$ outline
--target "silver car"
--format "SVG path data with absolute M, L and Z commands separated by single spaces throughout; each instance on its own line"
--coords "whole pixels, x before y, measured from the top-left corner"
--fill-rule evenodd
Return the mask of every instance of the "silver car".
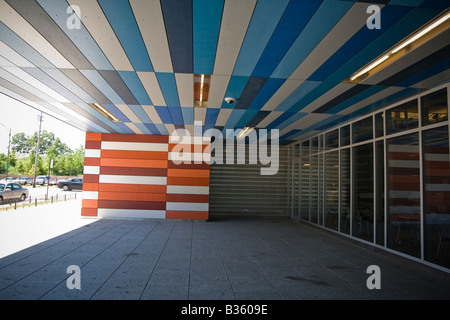
M 23 187 L 16 183 L 10 183 L 6 184 L 4 183 L 0 183 L 0 203 L 2 203 L 16 199 L 22 201 L 24 201 L 28 196 L 29 192 L 27 188 L 23 188 Z

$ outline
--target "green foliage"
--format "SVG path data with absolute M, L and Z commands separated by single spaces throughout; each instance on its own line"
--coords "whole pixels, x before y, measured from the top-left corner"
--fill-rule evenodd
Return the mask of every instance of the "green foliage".
M 39 153 L 37 167 L 37 174 L 48 174 L 50 160 L 53 159 L 53 169 L 50 171 L 52 175 L 75 176 L 83 175 L 84 157 L 84 148 L 81 144 L 79 148 L 72 150 L 52 133 L 45 130 L 41 132 Z M 9 159 L 9 165 L 8 174 L 26 175 L 33 176 L 34 174 L 35 155 L 37 140 L 37 133 L 31 136 L 27 136 L 23 133 L 16 133 L 11 140 L 11 151 Z M 6 170 L 7 155 L 0 153 L 0 174 L 4 174 Z

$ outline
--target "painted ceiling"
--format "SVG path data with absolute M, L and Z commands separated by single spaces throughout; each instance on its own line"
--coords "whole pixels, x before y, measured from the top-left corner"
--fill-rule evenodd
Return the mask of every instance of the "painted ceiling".
M 392 65 L 360 83 L 347 83 L 346 79 L 417 29 L 447 9 L 449 1 L 414 0 L 368 1 L 305 0 L 7 0 L 0 0 L 0 92 L 88 132 L 101 132 L 167 135 L 177 128 L 193 129 L 194 121 L 202 121 L 203 128 L 234 129 L 246 127 L 279 129 L 282 145 L 294 141 L 396 102 L 448 81 L 450 73 L 449 30 L 396 61 Z M 366 11 L 372 3 L 380 8 L 380 28 L 370 29 L 367 24 L 371 14 Z M 204 97 L 205 103 L 198 105 L 198 78 L 206 74 L 208 91 Z M 120 120 L 115 123 L 92 107 L 93 102 L 100 104 Z M 237 101 L 228 105 L 224 97 L 234 97 Z

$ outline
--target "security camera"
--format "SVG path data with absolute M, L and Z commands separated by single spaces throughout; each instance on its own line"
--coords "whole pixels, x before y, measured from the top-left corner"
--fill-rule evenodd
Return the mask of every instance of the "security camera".
M 226 97 L 225 100 L 228 104 L 232 104 L 235 103 L 236 99 L 237 98 L 230 97 Z

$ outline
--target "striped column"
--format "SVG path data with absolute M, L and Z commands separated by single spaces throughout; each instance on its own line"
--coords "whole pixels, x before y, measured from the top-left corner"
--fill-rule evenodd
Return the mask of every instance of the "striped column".
M 97 216 L 98 202 L 99 180 L 100 161 L 101 151 L 101 141 L 102 133 L 86 133 L 85 151 L 83 185 L 83 195 L 81 216 Z
M 178 148 L 176 143 L 169 143 L 169 136 L 149 135 L 87 133 L 83 193 L 82 216 L 96 216 L 102 218 L 146 218 L 169 219 L 208 219 L 209 201 L 209 165 L 203 159 L 204 150 L 209 158 L 209 144 L 200 143 L 196 145 L 194 137 L 183 147 L 184 157 L 192 158 L 192 163 L 179 163 L 170 159 L 174 148 Z
M 209 142 L 203 142 L 202 137 L 183 137 L 182 144 L 169 141 L 169 155 L 167 181 L 167 207 L 166 217 L 169 219 L 208 219 L 209 205 L 209 182 L 210 172 L 209 163 Z M 179 163 L 182 157 L 182 163 Z M 204 158 L 207 154 L 207 159 Z

